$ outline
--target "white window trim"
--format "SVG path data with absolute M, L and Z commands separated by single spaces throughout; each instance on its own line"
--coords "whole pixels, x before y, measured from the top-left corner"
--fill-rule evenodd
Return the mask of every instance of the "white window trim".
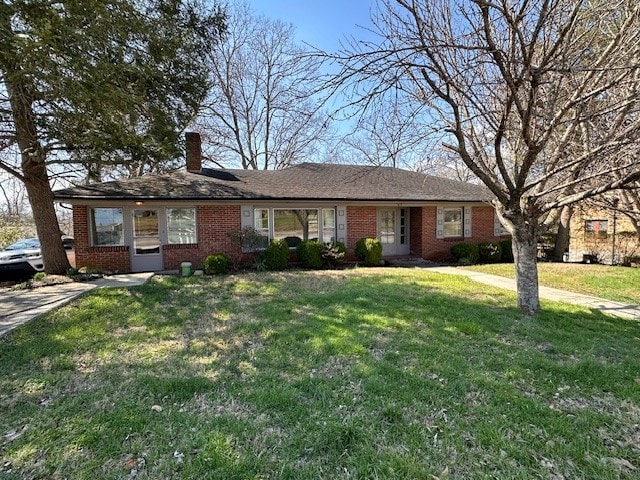
M 465 229 L 465 207 L 452 207 L 444 207 L 442 214 L 443 223 L 442 221 L 443 238 L 457 238 L 464 237 Z M 447 234 L 446 231 L 445 226 L 447 223 L 445 220 L 446 211 L 452 211 L 454 210 L 459 211 L 461 218 L 459 222 L 455 222 L 456 226 L 459 223 L 459 233 L 453 234 L 455 235 Z
M 436 239 L 445 239 L 468 238 L 472 237 L 472 206 L 466 205 L 454 204 L 452 205 L 438 205 L 436 208 Z M 462 230 L 460 235 L 445 235 L 444 230 L 444 211 L 448 209 L 462 209 Z
M 268 206 L 246 205 L 241 206 L 241 224 L 242 228 L 253 227 L 257 232 L 264 231 L 256 228 L 255 221 L 255 216 L 257 211 L 262 210 L 268 211 L 268 235 L 269 241 L 273 240 L 275 235 L 274 226 L 275 210 L 284 210 L 288 211 L 295 210 L 313 210 L 317 211 L 318 235 L 318 241 L 325 243 L 330 242 L 330 239 L 325 242 L 324 235 L 324 222 L 323 211 L 330 210 L 334 212 L 334 242 L 340 241 L 344 242 L 344 237 L 346 230 L 346 208 L 332 206 L 328 207 L 320 206 L 308 206 L 302 207 L 294 205 L 288 206 Z
M 122 207 L 97 206 L 95 207 L 89 207 L 88 218 L 90 237 L 90 246 L 99 248 L 102 247 L 118 247 L 126 245 L 125 238 L 125 209 Z M 95 220 L 95 209 L 102 209 L 119 210 L 122 216 L 121 223 L 122 232 L 120 237 L 121 239 L 120 243 L 98 244 L 94 242 L 97 235 Z
M 166 225 L 166 245 L 177 245 L 198 244 L 198 226 L 197 209 L 195 206 L 191 207 L 176 207 L 168 206 L 164 208 L 164 212 Z M 169 217 L 169 210 L 193 210 L 194 230 L 194 241 L 192 242 L 180 243 L 170 242 L 171 236 Z

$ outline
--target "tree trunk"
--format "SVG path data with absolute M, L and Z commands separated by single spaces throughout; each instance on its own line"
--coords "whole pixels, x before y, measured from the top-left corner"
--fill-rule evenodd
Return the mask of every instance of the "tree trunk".
M 524 314 L 530 316 L 535 314 L 540 310 L 537 265 L 537 242 L 536 235 L 531 231 L 531 227 L 524 220 L 515 225 L 515 233 L 512 238 L 512 247 L 516 271 L 517 293 L 517 304 Z
M 568 250 L 570 237 L 570 223 L 573 212 L 573 206 L 564 206 L 561 211 L 558 228 L 556 239 L 554 247 L 554 252 L 553 256 L 555 261 L 562 261 L 565 252 Z
M 40 240 L 45 270 L 49 274 L 58 274 L 62 275 L 66 274 L 70 266 L 68 259 L 61 240 L 61 233 L 54 206 L 54 198 L 46 174 L 46 167 L 42 166 L 45 171 L 45 178 L 29 179 L 25 181 L 25 185 L 32 210 L 34 220 L 36 225 L 37 235 Z
M 16 140 L 20 150 L 23 180 L 32 210 L 38 237 L 41 243 L 41 249 L 46 273 L 54 274 L 65 274 L 70 266 L 61 239 L 61 233 L 55 211 L 53 193 L 50 186 L 46 163 L 46 154 L 39 141 L 38 136 L 36 117 L 33 107 L 34 101 L 30 93 L 31 89 L 26 78 L 14 64 L 6 65 L 2 66 L 5 71 L 4 81 L 9 97 L 15 129 Z

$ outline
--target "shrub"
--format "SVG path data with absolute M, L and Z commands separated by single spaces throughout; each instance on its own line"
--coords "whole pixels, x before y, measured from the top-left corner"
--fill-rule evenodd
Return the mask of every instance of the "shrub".
M 214 253 L 214 254 L 207 256 L 204 261 L 204 267 L 205 273 L 210 274 L 223 274 L 227 273 L 229 264 L 229 259 L 227 255 L 223 253 Z
M 467 243 L 461 243 L 452 246 L 450 250 L 451 253 L 459 263 L 463 263 L 474 264 L 478 262 L 479 256 L 479 247 L 477 244 Z
M 491 242 L 483 242 L 478 245 L 479 255 L 479 261 L 482 263 L 496 263 L 500 262 L 502 253 L 500 244 Z
M 370 266 L 377 266 L 381 264 L 382 260 L 382 246 L 379 240 L 375 238 L 361 238 L 356 243 L 355 250 L 355 254 L 358 259 L 364 262 L 365 265 Z
M 324 245 L 316 240 L 306 240 L 300 242 L 296 248 L 297 258 L 300 263 L 304 268 L 315 269 L 319 269 L 323 267 L 323 259 Z
M 45 272 L 38 272 L 34 275 L 33 280 L 36 281 L 40 281 L 44 279 L 47 275 Z
M 344 258 L 346 255 L 346 245 L 342 242 L 337 242 L 335 243 L 329 243 L 325 244 L 324 249 L 322 253 L 322 257 L 324 266 L 328 268 L 332 268 L 336 267 L 344 262 Z
M 253 227 L 249 226 L 245 226 L 241 230 L 232 232 L 228 235 L 234 247 L 230 260 L 234 269 L 239 269 L 244 263 L 259 262 L 260 250 L 268 246 L 268 237 L 264 236 Z
M 272 240 L 262 254 L 261 259 L 264 263 L 264 267 L 268 270 L 276 271 L 279 270 L 283 270 L 288 266 L 289 260 L 289 247 L 286 241 L 282 239 L 277 240 Z
M 501 257 L 500 261 L 506 263 L 513 263 L 514 261 L 512 246 L 512 240 L 504 240 L 500 242 L 501 252 Z

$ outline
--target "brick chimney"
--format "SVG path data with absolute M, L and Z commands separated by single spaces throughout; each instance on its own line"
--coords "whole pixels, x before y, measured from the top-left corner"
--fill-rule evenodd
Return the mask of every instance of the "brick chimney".
M 200 173 L 202 166 L 202 155 L 200 134 L 195 132 L 185 132 L 186 148 L 186 168 L 188 172 L 195 173 Z

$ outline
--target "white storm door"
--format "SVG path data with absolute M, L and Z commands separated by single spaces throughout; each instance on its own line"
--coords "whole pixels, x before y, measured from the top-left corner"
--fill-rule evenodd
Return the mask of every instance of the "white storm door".
M 382 245 L 382 252 L 383 256 L 392 256 L 397 254 L 396 212 L 396 209 L 386 208 L 380 208 L 378 211 L 378 238 Z
M 160 235 L 160 215 L 159 209 L 145 208 L 141 208 L 132 210 L 132 237 L 131 260 L 131 269 L 133 272 L 154 271 L 158 271 L 162 270 L 163 266 Z
M 409 229 L 409 208 L 378 208 L 378 236 L 383 248 L 383 256 L 398 256 L 410 254 Z

